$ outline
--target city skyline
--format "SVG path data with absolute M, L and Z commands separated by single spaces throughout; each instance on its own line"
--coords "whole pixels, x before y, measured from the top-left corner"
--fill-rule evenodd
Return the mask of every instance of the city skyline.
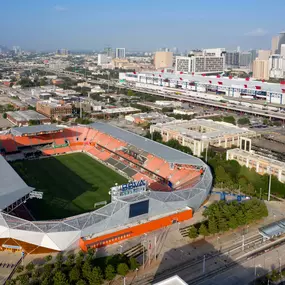
M 224 47 L 228 49 L 234 49 L 239 45 L 244 51 L 252 48 L 263 49 L 270 48 L 272 36 L 283 30 L 282 15 L 285 7 L 285 3 L 279 0 L 273 5 L 264 0 L 250 2 L 243 0 L 230 5 L 224 0 L 191 3 L 183 0 L 175 8 L 172 0 L 135 2 L 128 0 L 103 2 L 86 0 L 82 1 L 75 0 L 67 1 L 51 1 L 45 2 L 35 1 L 23 2 L 19 0 L 13 0 L 1 4 L 4 12 L 0 20 L 0 24 L 6 28 L 1 31 L 1 45 L 14 46 L 19 46 L 24 49 L 47 50 L 54 50 L 60 48 L 66 48 L 72 50 L 102 50 L 106 45 L 110 45 L 114 48 L 119 47 L 124 47 L 128 50 L 144 50 L 148 51 L 155 50 L 162 46 L 175 47 L 182 51 L 193 48 Z M 268 10 L 274 17 L 274 21 L 269 17 Z M 246 19 L 243 23 L 240 19 Z

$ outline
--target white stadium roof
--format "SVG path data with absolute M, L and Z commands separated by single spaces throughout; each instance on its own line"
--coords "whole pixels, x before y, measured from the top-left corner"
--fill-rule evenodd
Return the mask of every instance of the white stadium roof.
M 4 209 L 24 196 L 30 193 L 34 188 L 28 186 L 20 177 L 4 158 L 4 157 L 0 155 L 0 211 Z

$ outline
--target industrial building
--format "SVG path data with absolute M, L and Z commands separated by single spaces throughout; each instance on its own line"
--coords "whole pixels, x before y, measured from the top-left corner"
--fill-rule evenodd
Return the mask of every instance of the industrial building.
M 201 153 L 210 146 L 218 147 L 223 148 L 229 148 L 235 146 L 240 146 L 240 137 L 255 137 L 257 132 L 249 130 L 246 128 L 241 128 L 231 124 L 223 122 L 216 122 L 211 120 L 201 119 L 194 119 L 189 121 L 185 120 L 178 120 L 168 123 L 152 125 L 150 128 L 150 133 L 156 132 L 160 133 L 164 141 L 168 141 L 172 139 L 178 140 L 181 145 L 191 148 L 193 154 L 197 156 L 201 156 Z
M 170 122 L 176 120 L 172 117 L 169 117 L 166 115 L 156 112 L 150 112 L 146 113 L 139 113 L 135 114 L 127 115 L 125 117 L 126 120 L 136 124 L 151 123 L 151 124 L 164 123 Z
M 50 119 L 43 115 L 33 110 L 26 110 L 24 111 L 15 111 L 7 112 L 7 119 L 12 123 L 17 126 L 27 126 L 30 124 L 28 123 L 45 124 L 49 124 L 51 123 Z
M 60 104 L 55 102 L 47 101 L 38 101 L 36 105 L 36 111 L 48 117 L 49 118 L 58 119 L 68 116 L 72 114 L 72 105 L 70 104 Z
M 255 80 L 251 78 L 244 78 L 224 77 L 219 75 L 215 76 L 210 76 L 198 75 L 194 73 L 190 74 L 177 74 L 163 70 L 159 72 L 154 72 L 132 73 L 134 72 L 120 73 L 119 77 L 122 83 L 126 82 L 136 87 L 160 93 L 172 94 L 190 96 L 207 93 L 218 93 L 222 101 L 223 96 L 235 97 L 250 96 L 254 99 L 261 99 L 267 101 L 268 103 L 285 104 L 285 88 L 284 81 L 277 83 L 269 83 Z M 268 69 L 268 60 L 266 64 Z
M 258 173 L 263 175 L 264 174 L 271 174 L 277 177 L 280 182 L 285 182 L 285 163 L 277 160 L 266 157 L 264 155 L 260 155 L 251 151 L 247 151 L 237 148 L 233 149 L 231 149 L 227 151 L 227 160 L 235 160 L 240 164 L 253 169 Z

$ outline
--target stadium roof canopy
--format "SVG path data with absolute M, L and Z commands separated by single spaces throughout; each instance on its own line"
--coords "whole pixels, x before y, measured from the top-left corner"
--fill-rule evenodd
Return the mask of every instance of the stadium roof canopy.
M 154 284 L 155 285 L 187 285 L 187 283 L 182 280 L 178 275 L 174 275 L 176 276 L 171 277 L 159 282 Z
M 272 223 L 263 227 L 259 228 L 259 233 L 263 236 L 267 238 L 271 238 L 282 235 L 285 233 L 285 219 L 282 219 L 282 220 Z
M 136 147 L 145 151 L 151 154 L 153 154 L 161 158 L 170 163 L 187 164 L 203 166 L 205 164 L 200 159 L 187 154 L 164 145 L 130 132 L 117 127 L 113 126 L 109 124 L 98 122 L 96 122 L 89 125 L 89 126 L 94 128 L 102 132 L 110 135 L 118 139 Z
M 11 129 L 11 133 L 16 136 L 19 136 L 32 134 L 54 132 L 62 130 L 64 128 L 58 127 L 55 125 L 36 125 L 34 126 L 20 127 L 16 127 Z
M 28 186 L 20 177 L 4 158 L 3 156 L 0 156 L 0 207 L 0 211 L 4 209 L 21 198 L 28 194 L 35 189 L 33 188 Z

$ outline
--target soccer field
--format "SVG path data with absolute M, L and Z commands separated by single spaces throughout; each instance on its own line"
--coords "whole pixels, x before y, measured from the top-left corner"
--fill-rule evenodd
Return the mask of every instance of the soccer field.
M 94 210 L 94 203 L 104 201 L 110 201 L 110 196 L 108 193 L 110 189 L 115 183 L 122 184 L 126 183 L 127 179 L 123 177 L 114 171 L 85 154 L 80 153 L 64 155 L 36 160 L 30 160 L 18 161 L 11 163 L 13 167 L 29 186 L 36 188 L 36 190 L 44 192 L 43 200 L 34 199 L 28 200 L 27 205 L 36 219 L 38 220 L 57 219 L 79 214 L 89 211 Z

